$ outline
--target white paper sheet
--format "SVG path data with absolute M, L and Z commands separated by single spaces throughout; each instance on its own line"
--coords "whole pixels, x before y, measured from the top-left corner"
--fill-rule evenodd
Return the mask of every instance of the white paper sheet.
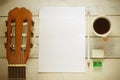
M 41 9 L 40 7 L 39 19 L 40 17 L 39 25 L 40 23 L 39 30 L 39 64 L 38 71 L 41 72 L 85 72 L 85 8 L 83 7 L 42 7 Z

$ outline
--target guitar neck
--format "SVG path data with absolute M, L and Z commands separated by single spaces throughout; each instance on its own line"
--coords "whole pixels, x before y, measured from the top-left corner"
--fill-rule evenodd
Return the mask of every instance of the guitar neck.
M 8 68 L 8 80 L 26 80 L 26 66 L 22 65 L 16 65 L 18 66 L 13 65 L 9 65 Z

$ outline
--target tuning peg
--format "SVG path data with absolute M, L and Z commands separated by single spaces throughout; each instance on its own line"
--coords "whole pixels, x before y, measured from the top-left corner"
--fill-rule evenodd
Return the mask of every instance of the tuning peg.
M 15 45 L 11 44 L 13 45 L 10 45 L 10 47 L 11 51 L 15 51 Z
M 7 37 L 7 32 L 5 32 L 5 37 Z
M 32 26 L 34 26 L 34 21 L 32 21 Z
M 7 47 L 7 43 L 4 43 L 5 49 Z
M 8 21 L 5 21 L 6 25 L 7 27 L 8 25 Z
M 32 31 L 31 33 L 31 37 L 35 36 L 34 35 Z
M 13 53 L 15 50 L 15 48 L 10 47 L 10 49 Z
M 33 48 L 33 44 L 31 42 L 30 47 Z

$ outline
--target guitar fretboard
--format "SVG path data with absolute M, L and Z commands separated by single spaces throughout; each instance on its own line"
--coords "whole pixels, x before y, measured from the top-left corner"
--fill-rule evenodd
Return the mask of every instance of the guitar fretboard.
M 24 66 L 8 66 L 8 80 L 26 80 L 26 67 Z

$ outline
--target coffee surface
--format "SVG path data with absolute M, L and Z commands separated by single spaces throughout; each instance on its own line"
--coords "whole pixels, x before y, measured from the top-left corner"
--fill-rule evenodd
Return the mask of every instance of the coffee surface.
M 108 32 L 110 29 L 110 24 L 108 20 L 104 18 L 99 18 L 96 20 L 95 21 L 93 25 L 93 27 L 96 33 L 100 34 L 104 34 Z

